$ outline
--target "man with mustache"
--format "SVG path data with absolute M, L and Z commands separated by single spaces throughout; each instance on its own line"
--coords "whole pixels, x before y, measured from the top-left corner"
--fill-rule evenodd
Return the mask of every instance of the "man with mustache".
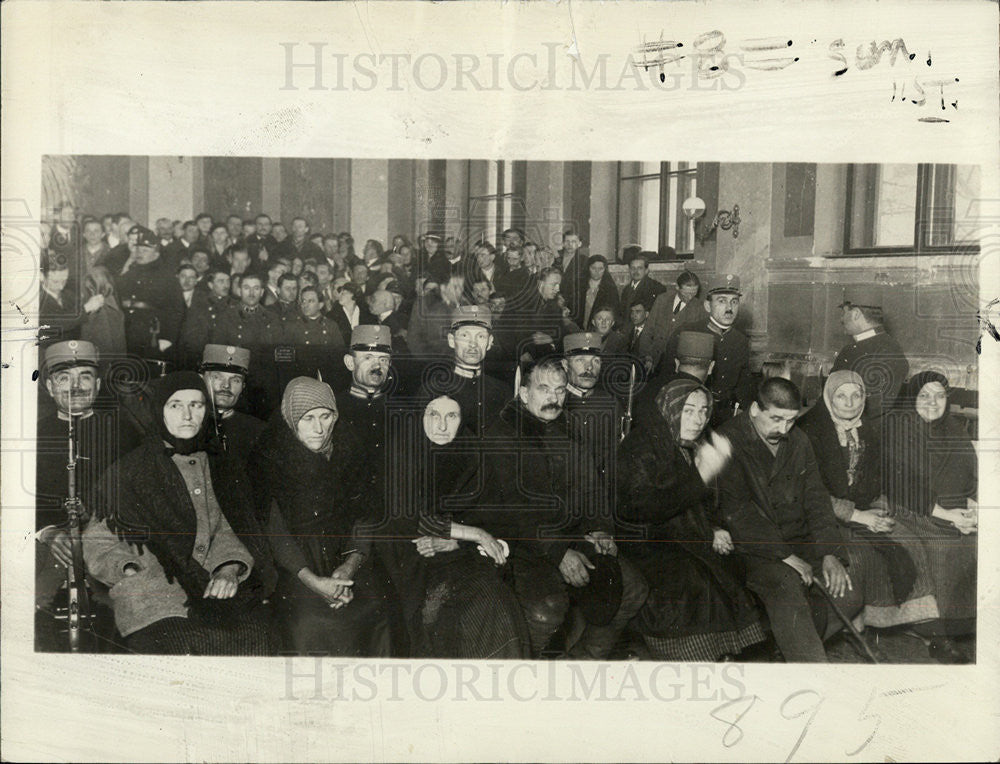
M 764 381 L 748 410 L 729 420 L 719 431 L 732 443 L 732 460 L 718 477 L 720 509 L 738 553 L 745 559 L 748 588 L 760 597 L 766 609 L 775 640 L 786 662 L 827 662 L 823 641 L 838 631 L 841 623 L 830 612 L 820 593 L 810 587 L 814 580 L 827 588 L 849 618 L 861 609 L 862 582 L 846 572 L 847 552 L 810 443 L 806 435 L 793 425 L 801 409 L 801 393 L 791 381 L 775 376 Z
M 704 307 L 708 315 L 706 319 L 683 326 L 682 331 L 698 331 L 712 335 L 715 346 L 714 367 L 706 385 L 713 395 L 712 427 L 717 427 L 750 404 L 752 386 L 749 364 L 750 357 L 749 338 L 733 325 L 739 313 L 741 294 L 739 277 L 732 274 L 720 274 L 707 279 Z M 676 331 L 668 340 L 664 356 L 666 370 L 674 369 L 678 358 L 677 347 L 681 331 Z
M 97 498 L 97 485 L 102 474 L 115 460 L 139 444 L 140 437 L 120 418 L 117 407 L 109 406 L 107 400 L 96 406 L 101 381 L 98 374 L 99 352 L 92 343 L 80 339 L 54 343 L 44 350 L 40 369 L 44 386 L 57 410 L 38 419 L 36 467 L 36 604 L 38 615 L 36 622 L 36 649 L 67 651 L 68 645 L 65 635 L 58 639 L 51 609 L 55 595 L 66 580 L 66 568 L 71 562 L 71 550 L 67 526 L 67 514 L 63 505 L 68 489 L 68 439 L 70 417 L 73 422 L 75 452 L 78 459 L 75 472 L 76 494 L 82 501 L 82 525 L 92 512 Z
M 643 603 L 648 588 L 632 567 L 617 560 L 617 548 L 606 524 L 586 515 L 586 509 L 595 503 L 593 480 L 580 478 L 580 471 L 590 475 L 595 468 L 585 452 L 574 443 L 564 413 L 568 376 L 559 357 L 552 355 L 526 367 L 517 394 L 484 429 L 482 467 L 471 474 L 453 499 L 463 521 L 483 529 L 509 545 L 510 580 L 528 626 L 532 656 L 538 659 L 575 604 L 580 608 L 567 637 L 566 650 L 571 657 L 605 660 L 624 628 Z M 475 495 L 467 506 L 462 497 Z
M 213 419 L 212 427 L 226 452 L 235 455 L 241 464 L 246 464 L 247 458 L 265 423 L 260 419 L 235 409 L 243 390 L 250 364 L 250 351 L 245 348 L 230 345 L 206 344 L 199 370 L 209 394 L 209 414 Z
M 421 398 L 428 401 L 444 394 L 460 403 L 463 423 L 478 437 L 489 420 L 497 415 L 510 397 L 510 391 L 501 381 L 484 373 L 484 364 L 487 354 L 494 344 L 494 338 L 492 333 L 493 317 L 489 307 L 478 305 L 460 305 L 453 311 L 450 330 L 447 336 L 448 345 L 453 352 L 454 366 L 446 373 L 423 384 Z

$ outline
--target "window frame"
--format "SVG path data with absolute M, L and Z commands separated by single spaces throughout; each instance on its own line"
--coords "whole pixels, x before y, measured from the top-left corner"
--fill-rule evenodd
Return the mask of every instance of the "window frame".
M 915 211 L 913 231 L 913 241 L 911 245 L 895 245 L 883 247 L 851 247 L 852 228 L 851 223 L 854 199 L 854 184 L 856 168 L 871 164 L 878 165 L 883 163 L 852 163 L 847 165 L 845 189 L 843 252 L 833 257 L 920 256 L 979 252 L 980 248 L 978 241 L 969 243 L 955 242 L 945 245 L 930 245 L 925 243 L 930 226 L 933 222 L 930 214 L 929 203 L 932 193 L 932 185 L 935 167 L 954 167 L 959 165 L 921 163 L 917 165 Z
M 623 170 L 624 161 L 617 161 L 616 205 L 615 212 L 615 252 L 616 262 L 620 257 L 622 248 L 627 243 L 622 240 L 621 231 L 621 195 L 623 181 L 639 181 L 643 182 L 656 179 L 659 183 L 658 214 L 656 252 L 668 243 L 669 206 L 670 202 L 669 183 L 671 176 L 676 176 L 679 180 L 688 177 L 693 178 L 697 184 L 699 168 L 699 162 L 686 162 L 689 166 L 682 169 L 671 169 L 672 163 L 679 166 L 680 162 L 660 161 L 658 172 L 624 175 Z M 675 250 L 676 258 L 659 262 L 683 262 L 693 259 L 697 238 L 696 231 L 692 236 L 691 249 Z M 684 200 L 678 200 L 681 204 Z

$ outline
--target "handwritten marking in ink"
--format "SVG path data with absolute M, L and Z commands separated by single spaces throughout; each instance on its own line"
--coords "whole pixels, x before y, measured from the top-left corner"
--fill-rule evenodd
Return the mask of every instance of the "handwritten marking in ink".
M 1000 342 L 1000 333 L 993 321 L 991 315 L 995 310 L 1000 309 L 1000 297 L 992 300 L 982 309 L 978 312 L 977 317 L 982 328 L 979 339 L 977 340 L 976 349 L 977 355 L 981 355 L 982 339 L 982 333 L 988 333 L 995 341 Z
M 826 699 L 815 690 L 802 690 L 788 696 L 782 704 L 780 710 L 782 717 L 789 720 L 796 719 L 804 715 L 810 714 L 799 736 L 785 760 L 786 764 L 791 760 L 800 747 L 816 717 L 820 708 Z M 790 702 L 799 697 L 813 694 L 817 699 L 815 703 L 795 713 L 788 715 L 786 708 Z
M 722 742 L 723 746 L 727 748 L 735 746 L 742 740 L 744 733 L 739 723 L 750 711 L 760 698 L 755 695 L 747 697 L 742 697 L 726 702 L 709 712 L 711 717 L 727 725 L 727 730 L 723 733 Z M 722 717 L 720 713 L 744 701 L 750 701 L 745 709 L 739 712 L 734 719 L 730 720 Z

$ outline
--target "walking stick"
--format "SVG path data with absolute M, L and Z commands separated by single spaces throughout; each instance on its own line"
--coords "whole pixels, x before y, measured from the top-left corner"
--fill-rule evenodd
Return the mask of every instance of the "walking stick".
M 836 603 L 834 598 L 822 582 L 814 578 L 812 583 L 821 593 L 854 640 L 859 644 L 863 652 L 870 661 L 875 664 L 881 663 L 861 634 L 855 627 L 852 622 Z

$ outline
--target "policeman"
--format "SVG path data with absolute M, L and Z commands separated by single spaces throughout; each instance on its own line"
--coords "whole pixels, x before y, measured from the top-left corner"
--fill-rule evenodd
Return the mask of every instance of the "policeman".
M 749 404 L 753 392 L 749 366 L 750 354 L 748 337 L 733 325 L 739 313 L 741 295 L 739 277 L 732 274 L 718 274 L 707 280 L 704 305 L 707 315 L 706 319 L 685 325 L 682 330 L 712 334 L 714 345 L 714 370 L 706 383 L 714 398 L 712 425 L 717 426 L 733 416 L 738 409 L 745 409 Z M 681 331 L 672 336 L 668 342 L 665 357 L 667 369 L 676 368 L 678 353 L 677 347 Z
M 160 257 L 157 236 L 148 229 L 137 225 L 135 252 L 130 266 L 118 281 L 118 289 L 125 312 L 126 345 L 129 353 L 137 355 L 155 363 L 161 373 L 165 371 L 166 362 L 172 361 L 185 310 L 185 306 L 180 285 L 166 260 Z
M 427 401 L 445 394 L 457 401 L 461 409 L 462 421 L 474 435 L 479 436 L 490 419 L 496 416 L 512 396 L 511 392 L 502 382 L 484 373 L 483 368 L 487 352 L 493 346 L 492 323 L 492 314 L 488 306 L 474 305 L 464 305 L 456 308 L 452 315 L 451 327 L 446 339 L 454 355 L 454 365 L 441 379 L 435 378 L 424 383 L 420 396 Z
M 210 413 L 213 417 L 213 427 L 225 451 L 236 456 L 240 463 L 244 464 L 265 423 L 260 419 L 235 409 L 244 388 L 250 365 L 250 351 L 245 348 L 230 345 L 206 344 L 199 370 L 209 392 Z
M 71 563 L 71 551 L 67 527 L 67 515 L 63 503 L 68 494 L 69 425 L 72 417 L 74 448 L 76 456 L 75 489 L 85 515 L 90 513 L 98 500 L 97 487 L 103 472 L 118 458 L 139 444 L 139 438 L 113 408 L 96 408 L 95 403 L 100 387 L 98 349 L 91 343 L 80 339 L 56 343 L 45 349 L 41 369 L 44 386 L 55 405 L 56 411 L 40 418 L 37 427 L 36 484 L 36 604 L 40 615 L 35 644 L 41 649 L 66 649 L 66 645 L 55 641 L 55 622 L 45 616 L 51 614 L 54 596 L 66 579 L 66 566 Z

